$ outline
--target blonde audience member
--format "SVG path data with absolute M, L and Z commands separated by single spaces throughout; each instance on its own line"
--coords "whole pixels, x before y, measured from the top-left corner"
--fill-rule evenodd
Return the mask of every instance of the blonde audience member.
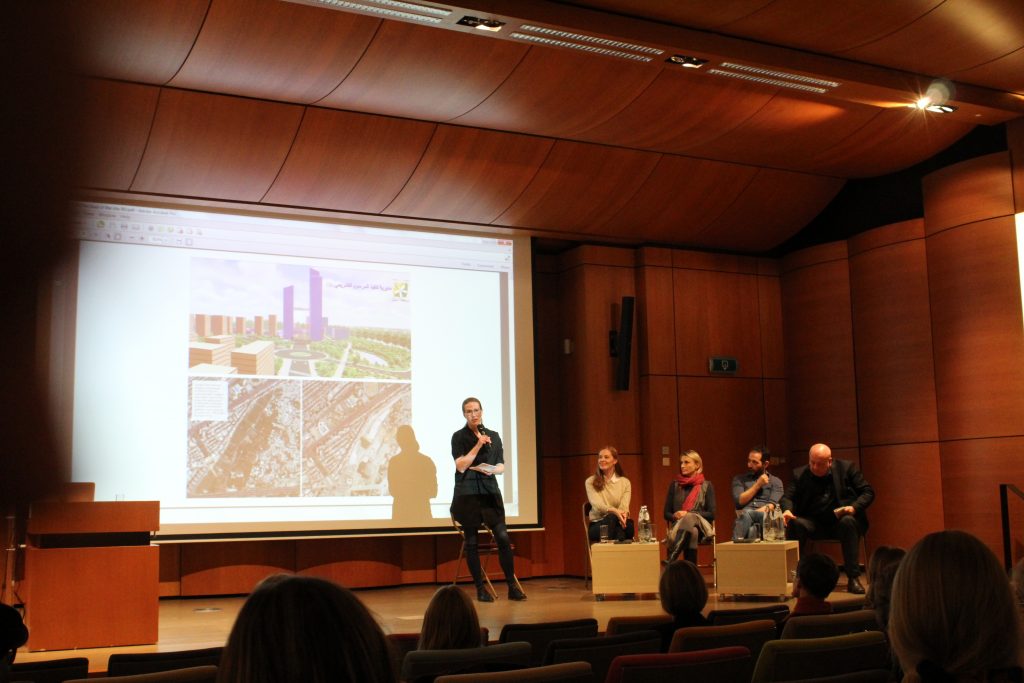
M 943 531 L 927 535 L 911 548 L 901 563 L 893 582 L 889 629 L 891 646 L 905 674 L 904 681 L 924 683 L 962 681 L 1021 681 L 1022 650 L 1020 618 L 1005 571 L 991 550 L 975 537 L 962 531 Z
M 229 636 L 218 672 L 218 683 L 265 683 L 392 682 L 396 680 L 389 646 L 379 625 L 361 601 L 350 591 L 339 585 L 323 579 L 282 574 L 270 577 L 259 584 L 242 607 Z
M 456 585 L 445 585 L 437 590 L 428 605 L 424 617 L 418 649 L 425 650 L 473 648 L 486 644 L 481 642 L 481 631 L 478 616 L 471 599 Z

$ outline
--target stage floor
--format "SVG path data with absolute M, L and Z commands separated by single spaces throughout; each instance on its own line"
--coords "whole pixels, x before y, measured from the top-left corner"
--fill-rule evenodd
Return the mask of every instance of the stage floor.
M 495 640 L 506 623 L 524 623 L 594 617 L 602 632 L 611 616 L 646 615 L 658 614 L 662 611 L 656 595 L 637 596 L 633 598 L 612 596 L 598 602 L 582 578 L 554 577 L 525 580 L 522 585 L 530 598 L 524 602 L 509 602 L 499 585 L 499 599 L 493 603 L 476 603 L 481 626 L 489 628 L 491 640 Z M 224 645 L 237 614 L 245 597 L 221 598 L 181 598 L 160 600 L 159 642 L 151 645 L 35 652 L 19 651 L 16 662 L 28 662 L 75 656 L 89 657 L 91 673 L 105 672 L 108 655 L 115 652 L 173 651 Z M 425 608 L 438 585 L 429 585 L 355 590 L 357 594 L 376 615 L 387 633 L 419 633 Z M 705 612 L 718 608 L 734 608 L 766 604 L 775 600 L 746 601 L 720 598 L 712 592 Z M 829 597 L 834 603 L 858 598 L 838 590 Z M 462 584 L 465 590 L 472 591 L 471 584 Z

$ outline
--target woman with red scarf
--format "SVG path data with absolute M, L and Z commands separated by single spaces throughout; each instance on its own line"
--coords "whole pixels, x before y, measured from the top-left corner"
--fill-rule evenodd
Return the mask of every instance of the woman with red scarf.
M 664 509 L 664 517 L 668 523 L 668 532 L 669 562 L 674 561 L 682 553 L 685 560 L 696 563 L 697 559 L 697 545 L 700 539 L 713 534 L 712 523 L 715 515 L 715 499 L 713 486 L 710 481 L 706 481 L 703 472 L 702 459 L 695 450 L 687 450 L 680 457 L 680 472 L 669 486 Z

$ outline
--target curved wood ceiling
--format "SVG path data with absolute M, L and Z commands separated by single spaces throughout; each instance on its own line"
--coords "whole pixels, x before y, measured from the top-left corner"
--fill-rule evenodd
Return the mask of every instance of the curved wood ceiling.
M 69 4 L 82 31 L 82 68 L 90 77 L 90 186 L 95 188 L 520 228 L 546 234 L 758 252 L 780 244 L 814 218 L 849 178 L 889 173 L 928 158 L 968 132 L 976 122 L 1007 120 L 1024 112 L 1024 78 L 1024 6 L 1017 0 L 862 0 L 856 9 L 808 0 L 749 0 L 726 3 L 664 3 L 657 0 L 590 0 L 570 3 L 481 0 L 462 12 L 543 25 L 662 48 L 699 43 L 719 62 L 729 58 L 747 64 L 795 64 L 804 75 L 820 75 L 843 83 L 829 94 L 806 93 L 665 65 L 662 56 L 645 63 L 526 43 L 450 25 L 437 28 L 314 6 L 315 0 L 98 0 Z M 891 93 L 910 92 L 933 75 L 959 77 L 964 98 L 960 113 L 946 118 L 910 110 Z M 692 30 L 713 29 L 732 38 Z

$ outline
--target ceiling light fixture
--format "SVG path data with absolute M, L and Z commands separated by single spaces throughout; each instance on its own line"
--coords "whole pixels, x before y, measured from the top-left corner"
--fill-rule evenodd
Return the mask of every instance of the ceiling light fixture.
M 395 0 L 366 0 L 374 4 L 368 4 L 361 2 L 353 2 L 346 0 L 314 0 L 314 2 L 334 8 L 365 12 L 397 19 L 407 20 L 433 24 L 440 24 L 443 17 L 449 16 L 452 11 L 448 9 Z
M 493 32 L 499 32 L 506 24 L 504 22 L 493 19 L 483 19 L 469 16 L 465 16 L 457 22 L 457 24 L 474 28 L 479 30 Z
M 957 107 L 946 103 L 955 95 L 955 86 L 952 82 L 945 79 L 937 79 L 930 84 L 926 93 L 914 102 L 911 107 L 935 113 L 951 113 L 957 110 Z
M 952 113 L 959 109 L 955 106 L 944 103 L 934 102 L 930 97 L 926 96 L 919 99 L 909 106 L 916 109 L 936 113 Z
M 681 66 L 685 68 L 700 68 L 709 61 L 709 60 L 687 55 L 673 55 L 665 60 L 668 63 Z
M 724 70 L 715 68 L 708 71 L 708 73 L 735 78 L 770 85 L 819 94 L 824 94 L 830 91 L 824 88 L 770 78 Z
M 665 51 L 653 47 L 593 36 L 556 29 L 526 25 L 521 25 L 518 30 L 522 31 L 561 38 L 584 43 L 588 43 L 605 47 L 631 51 L 645 54 L 660 55 Z
M 835 88 L 841 85 L 839 82 L 811 77 L 793 73 L 727 62 L 723 62 L 720 66 L 724 69 L 749 73 L 772 78 L 779 79 L 812 85 L 829 89 Z
M 647 56 L 639 55 L 619 50 L 614 50 L 560 40 L 551 39 L 540 36 L 535 36 L 517 32 L 509 34 L 510 38 L 544 45 L 574 49 L 596 54 L 643 62 L 651 62 L 652 58 Z

